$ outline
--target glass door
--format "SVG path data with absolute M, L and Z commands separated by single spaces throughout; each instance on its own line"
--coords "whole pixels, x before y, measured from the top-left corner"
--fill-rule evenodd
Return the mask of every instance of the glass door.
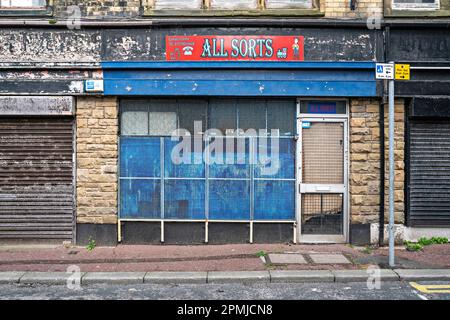
M 300 235 L 300 242 L 331 242 L 335 243 L 346 242 L 347 238 L 347 163 L 348 159 L 347 134 L 347 119 L 340 119 L 335 117 L 325 118 L 319 118 L 299 117 L 299 148 L 298 155 L 299 197 L 298 201 L 300 213 L 299 215 Z

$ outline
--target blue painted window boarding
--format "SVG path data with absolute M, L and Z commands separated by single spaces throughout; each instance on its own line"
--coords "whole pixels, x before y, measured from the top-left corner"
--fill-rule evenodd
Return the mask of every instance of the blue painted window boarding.
M 175 110 L 183 110 L 178 115 L 178 123 L 182 122 L 180 114 L 190 114 L 190 119 L 200 119 L 205 116 L 208 120 L 207 129 L 213 125 L 226 130 L 229 125 L 236 136 L 225 136 L 214 135 L 192 136 L 190 140 L 182 140 L 187 137 L 151 136 L 152 132 L 148 130 L 146 135 L 122 135 L 120 141 L 120 219 L 238 220 L 295 220 L 295 142 L 291 133 L 295 131 L 295 101 L 290 100 L 266 101 L 255 101 L 251 99 L 225 100 L 217 101 L 200 100 L 198 105 L 191 101 L 186 105 L 182 100 L 177 101 Z M 284 135 L 280 137 L 238 135 L 239 123 L 244 125 L 245 131 L 253 126 L 257 129 L 277 128 Z M 129 110 L 136 109 L 132 102 L 127 101 L 121 104 L 121 118 L 123 131 L 123 119 Z M 278 126 L 276 117 L 267 110 L 271 104 L 281 112 L 280 117 L 288 121 Z M 151 106 L 145 115 L 138 116 L 136 121 L 147 122 L 152 116 Z M 233 110 L 228 117 L 222 117 L 224 106 Z M 204 110 L 204 114 L 195 114 L 200 110 Z M 147 104 L 151 105 L 152 101 L 148 99 Z M 226 147 L 222 153 L 221 145 Z M 192 126 L 190 132 L 194 132 Z

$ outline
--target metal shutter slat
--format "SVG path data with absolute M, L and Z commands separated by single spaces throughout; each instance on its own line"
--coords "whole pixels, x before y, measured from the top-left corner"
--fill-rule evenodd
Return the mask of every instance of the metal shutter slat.
M 73 119 L 67 118 L 0 118 L 0 239 L 20 239 L 29 241 L 38 240 L 72 240 L 73 236 L 74 189 L 73 182 Z
M 450 226 L 450 124 L 439 122 L 419 122 L 413 121 L 410 125 L 410 139 L 409 146 L 410 150 L 409 191 L 409 224 L 412 226 L 434 227 L 432 226 Z

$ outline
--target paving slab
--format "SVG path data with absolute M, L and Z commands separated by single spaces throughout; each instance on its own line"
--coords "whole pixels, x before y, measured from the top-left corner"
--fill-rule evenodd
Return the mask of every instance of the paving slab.
M 224 271 L 212 271 L 208 273 L 208 283 L 234 283 L 238 282 L 243 283 L 266 282 L 270 282 L 270 275 L 268 271 L 228 271 L 230 272 Z
M 190 283 L 201 283 L 205 284 L 207 281 L 207 272 L 147 272 L 144 278 L 144 283 L 167 284 Z
M 344 255 L 340 254 L 309 254 L 310 257 L 313 262 L 317 264 L 351 264 L 351 263 Z
M 144 281 L 145 272 L 87 272 L 82 278 L 82 284 L 95 284 L 99 283 L 118 284 L 136 284 L 143 283 Z
M 20 279 L 20 284 L 52 284 L 54 285 L 67 284 L 67 279 L 74 274 L 70 273 L 64 272 L 26 272 Z M 85 273 L 81 273 L 80 276 L 82 277 Z
M 0 284 L 6 284 L 15 283 L 19 283 L 20 278 L 26 273 L 24 272 L 0 272 Z
M 292 253 L 287 253 L 285 254 L 270 254 L 269 253 L 268 258 L 271 264 L 307 264 L 307 262 L 303 256 L 304 255 Z
M 378 278 L 382 281 L 399 281 L 400 279 L 398 275 L 394 271 L 387 269 L 375 269 L 371 270 L 333 270 L 332 272 L 335 277 L 335 282 L 366 282 L 369 278 L 374 279 Z
M 271 270 L 270 272 L 271 282 L 275 283 L 278 282 L 334 282 L 334 275 L 331 271 L 327 270 Z
M 401 280 L 408 281 L 427 281 L 425 280 L 434 281 L 445 281 L 450 280 L 450 269 L 393 269 L 399 276 Z

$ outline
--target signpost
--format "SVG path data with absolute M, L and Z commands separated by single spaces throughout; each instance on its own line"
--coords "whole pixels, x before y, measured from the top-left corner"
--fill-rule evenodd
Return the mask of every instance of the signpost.
M 395 127 L 394 114 L 395 110 L 394 105 L 394 88 L 395 90 L 394 81 L 397 80 L 410 80 L 410 64 L 396 64 L 392 63 L 377 63 L 375 72 L 376 74 L 376 79 L 388 80 L 389 82 L 388 98 L 389 102 L 389 231 L 389 267 L 395 267 L 395 255 L 394 248 L 395 240 L 394 225 L 395 221 L 394 210 L 394 172 L 395 168 L 394 155 L 394 139 Z
M 395 266 L 394 243 L 395 245 L 394 238 L 394 172 L 395 168 L 394 163 L 394 92 L 394 63 L 390 63 L 388 64 L 376 64 L 376 79 L 389 80 L 389 119 L 389 230 L 389 264 L 392 268 Z

